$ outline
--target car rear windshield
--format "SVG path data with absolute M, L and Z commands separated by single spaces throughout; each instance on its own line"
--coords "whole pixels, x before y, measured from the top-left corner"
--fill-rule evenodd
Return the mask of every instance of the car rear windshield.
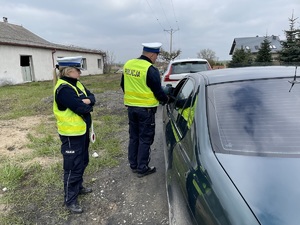
M 295 84 L 289 93 L 291 86 L 290 82 L 293 78 L 285 79 L 279 79 L 248 81 L 222 84 L 209 87 L 209 95 L 210 103 L 208 116 L 210 123 L 212 141 L 214 145 L 214 149 L 219 152 L 241 154 L 239 153 L 260 154 L 300 154 L 300 84 Z
M 203 61 L 190 61 L 188 62 L 183 62 L 173 63 L 172 66 L 172 74 L 190 73 L 192 73 L 209 70 L 209 67 L 207 62 Z

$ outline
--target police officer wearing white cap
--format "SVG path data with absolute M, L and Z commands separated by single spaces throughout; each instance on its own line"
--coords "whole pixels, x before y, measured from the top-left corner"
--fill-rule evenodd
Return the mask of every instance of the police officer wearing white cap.
M 53 111 L 57 121 L 57 127 L 61 143 L 61 152 L 63 156 L 64 182 L 64 202 L 67 209 L 73 213 L 82 213 L 83 211 L 77 200 L 79 194 L 86 194 L 92 192 L 92 189 L 87 187 L 83 187 L 83 174 L 89 162 L 89 155 L 88 150 L 90 141 L 89 138 L 89 131 L 92 122 L 91 113 L 96 100 L 94 94 L 89 91 L 79 80 L 82 68 L 81 65 L 82 57 L 65 57 L 57 59 L 58 63 L 57 68 L 59 71 L 59 78 L 57 81 L 56 70 L 54 72 L 54 81 L 55 85 L 54 90 L 54 94 Z
M 129 130 L 129 135 L 128 158 L 132 172 L 136 173 L 139 178 L 156 172 L 155 166 L 149 167 L 150 157 L 150 147 L 154 141 L 155 131 L 155 115 L 158 105 L 167 103 L 169 99 L 161 87 L 160 74 L 157 68 L 153 66 L 158 56 L 162 44 L 156 42 L 154 43 L 143 43 L 143 54 L 138 58 L 127 61 L 124 66 L 121 84 L 124 94 L 124 104 L 128 107 Z

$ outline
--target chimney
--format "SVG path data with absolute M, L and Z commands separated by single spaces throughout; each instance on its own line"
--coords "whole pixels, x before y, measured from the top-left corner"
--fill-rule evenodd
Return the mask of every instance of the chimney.
M 8 21 L 7 17 L 3 17 L 3 22 L 7 23 Z

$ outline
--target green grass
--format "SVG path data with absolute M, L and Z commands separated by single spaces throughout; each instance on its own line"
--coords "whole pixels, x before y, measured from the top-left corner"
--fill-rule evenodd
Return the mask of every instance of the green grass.
M 62 168 L 62 157 L 60 151 L 60 141 L 57 134 L 54 117 L 52 112 L 53 96 L 52 92 L 53 88 L 52 81 L 46 81 L 44 82 L 35 82 L 12 86 L 6 86 L 0 87 L 0 100 L 2 103 L 2 112 L 0 115 L 0 120 L 16 119 L 26 116 L 43 116 L 42 122 L 29 132 L 27 136 L 29 143 L 26 147 L 31 149 L 31 152 L 13 157 L 9 157 L 4 155 L 0 156 L 0 186 L 2 190 L 5 186 L 8 190 L 0 196 L 0 205 L 6 209 L 5 212 L 0 212 L 0 224 L 6 225 L 13 224 L 35 224 L 39 217 L 45 212 L 51 211 L 51 216 L 63 221 L 68 219 L 69 214 L 57 206 L 62 204 L 63 195 Z M 118 165 L 118 158 L 122 154 L 120 141 L 117 135 L 121 128 L 119 124 L 125 121 L 127 116 L 121 115 L 115 115 L 110 111 L 99 107 L 94 107 L 93 118 L 96 136 L 96 142 L 90 145 L 90 152 L 96 152 L 101 156 L 97 158 L 90 157 L 90 163 L 86 171 L 85 176 L 92 176 L 105 167 Z M 108 90 L 119 90 L 120 75 L 111 74 L 111 75 L 84 76 L 81 79 L 85 86 L 95 94 L 103 93 Z M 36 218 L 34 223 L 31 218 Z
M 45 81 L 43 82 L 36 82 L 17 85 L 9 86 L 2 86 L 0 89 L 0 101 L 2 104 L 2 112 L 0 115 L 0 120 L 7 119 L 13 119 L 18 118 L 23 116 L 44 115 L 52 115 L 52 107 L 48 107 L 50 102 L 52 105 L 53 93 L 53 85 L 52 81 Z M 81 80 L 88 89 L 92 91 L 94 94 L 101 93 L 107 90 L 116 90 L 120 89 L 120 75 L 110 74 L 103 75 L 83 76 Z
M 7 188 L 10 190 L 15 190 L 19 185 L 21 180 L 24 175 L 24 171 L 22 167 L 8 161 L 1 165 L 0 170 L 1 171 L 0 182 L 2 186 Z

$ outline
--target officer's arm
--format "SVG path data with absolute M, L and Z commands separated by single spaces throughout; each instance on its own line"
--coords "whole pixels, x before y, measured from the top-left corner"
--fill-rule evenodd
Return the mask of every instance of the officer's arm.
M 83 115 L 92 111 L 93 109 L 91 105 L 88 105 L 82 102 L 82 99 L 78 97 L 77 93 L 75 91 L 72 87 L 68 87 L 66 84 L 63 88 L 59 88 L 56 93 L 56 99 L 57 103 L 59 106 L 60 110 L 63 108 L 68 108 L 74 112 L 79 115 Z
M 163 90 L 161 86 L 160 76 L 159 72 L 155 67 L 151 66 L 150 66 L 147 72 L 147 78 L 146 83 L 147 81 L 147 85 L 151 90 L 158 101 L 164 104 L 167 103 L 169 98 L 168 97 Z
M 124 74 L 122 74 L 121 79 L 120 86 L 122 89 L 124 93 Z
M 87 98 L 92 102 L 88 105 L 93 106 L 94 106 L 94 105 L 96 101 L 94 94 L 92 93 L 83 85 L 85 89 L 87 96 Z

